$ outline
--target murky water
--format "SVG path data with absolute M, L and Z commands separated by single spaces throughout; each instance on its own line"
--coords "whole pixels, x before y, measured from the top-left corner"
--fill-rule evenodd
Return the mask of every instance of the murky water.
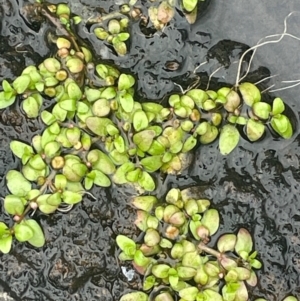
M 300 179 L 299 166 L 300 138 L 297 132 L 290 141 L 277 140 L 270 136 L 262 142 L 252 144 L 244 140 L 228 157 L 221 156 L 216 143 L 196 150 L 193 164 L 179 177 L 168 176 L 161 185 L 159 195 L 163 195 L 171 186 L 187 187 L 196 186 L 200 193 L 212 199 L 215 207 L 219 209 L 222 217 L 222 223 L 218 234 L 235 231 L 242 227 L 249 229 L 255 238 L 255 246 L 264 265 L 258 273 L 260 285 L 251 292 L 251 301 L 260 296 L 273 301 L 280 301 L 290 293 L 300 298 Z M 68 214 L 57 213 L 49 216 L 41 215 L 37 218 L 44 229 L 47 242 L 43 248 L 35 249 L 25 244 L 15 243 L 10 255 L 0 255 L 0 288 L 16 301 L 99 300 L 116 300 L 129 289 L 138 288 L 140 281 L 136 275 L 131 276 L 131 267 L 123 263 L 121 267 L 117 259 L 116 234 L 138 235 L 132 227 L 134 212 L 127 203 L 131 193 L 118 186 L 111 189 L 94 189 L 93 193 L 97 198 L 97 202 L 88 196 Z M 170 92 L 178 89 L 173 82 L 188 85 L 191 81 L 190 73 L 205 60 L 208 52 L 223 39 L 240 42 L 252 47 L 264 36 L 283 32 L 283 19 L 292 11 L 300 9 L 299 0 L 276 0 L 256 1 L 240 0 L 220 1 L 212 0 L 207 10 L 192 27 L 187 25 L 183 17 L 177 13 L 173 22 L 161 33 L 146 36 L 138 22 L 132 24 L 130 53 L 123 58 L 116 57 L 113 52 L 83 28 L 79 28 L 81 36 L 93 45 L 95 54 L 133 73 L 138 80 L 138 99 L 162 99 Z M 44 36 L 49 31 L 56 32 L 47 24 L 31 18 L 21 9 L 30 2 L 20 0 L 0 0 L 0 81 L 5 78 L 14 79 L 25 66 L 32 63 L 37 64 L 51 52 Z M 42 129 L 42 125 L 37 121 L 27 121 L 17 105 L 0 113 L 0 163 L 1 197 L 7 193 L 3 178 L 9 169 L 18 168 L 19 162 L 15 160 L 9 149 L 9 141 L 21 137 L 25 142 Z M 300 55 L 298 50 L 300 42 L 287 37 L 279 44 L 269 45 L 259 50 L 254 61 L 254 69 L 265 66 L 272 75 L 280 74 L 266 85 L 276 84 L 276 89 L 285 86 L 281 81 L 299 78 Z M 234 83 L 235 79 L 239 47 L 223 52 L 217 46 L 217 53 L 231 65 L 218 71 L 212 85 L 219 86 L 218 82 Z M 74 11 L 88 18 L 101 9 L 112 11 L 117 7 L 113 1 L 79 0 L 67 1 Z M 276 95 L 282 97 L 295 115 L 294 119 L 297 124 L 300 106 L 298 96 L 300 91 L 299 86 L 292 89 L 277 92 Z M 205 86 L 207 81 L 207 76 L 220 66 L 217 55 L 199 70 Z M 296 35 L 300 24 L 300 14 L 294 14 L 288 21 L 288 31 Z M 180 65 L 174 72 L 167 67 L 174 61 Z M 1 213 L 0 219 L 10 223 L 9 218 Z M 254 75 L 258 80 L 262 74 L 257 71 Z M 146 0 L 143 7 L 146 13 Z

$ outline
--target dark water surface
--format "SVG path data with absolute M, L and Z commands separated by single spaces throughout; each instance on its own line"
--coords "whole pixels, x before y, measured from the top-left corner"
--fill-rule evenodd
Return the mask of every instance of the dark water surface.
M 193 165 L 179 177 L 167 176 L 157 193 L 163 196 L 171 186 L 183 188 L 197 186 L 199 193 L 212 199 L 214 206 L 220 210 L 222 222 L 217 236 L 246 227 L 254 235 L 255 245 L 264 266 L 258 273 L 259 284 L 250 294 L 250 301 L 260 296 L 272 301 L 280 301 L 290 293 L 300 298 L 300 180 L 299 165 L 300 143 L 298 118 L 300 107 L 299 87 L 277 92 L 271 95 L 281 96 L 295 114 L 294 120 L 298 127 L 293 139 L 285 141 L 269 137 L 262 142 L 251 144 L 245 140 L 227 157 L 221 156 L 216 143 L 196 150 Z M 75 300 L 104 301 L 117 300 L 128 289 L 138 288 L 140 281 L 136 274 L 130 282 L 122 271 L 121 266 L 130 271 L 131 267 L 117 260 L 118 251 L 114 239 L 119 234 L 127 234 L 134 238 L 138 235 L 133 228 L 134 210 L 127 204 L 132 192 L 119 187 L 111 189 L 93 189 L 93 193 L 97 198 L 97 202 L 88 196 L 68 214 L 39 215 L 38 219 L 44 230 L 47 241 L 43 248 L 35 249 L 26 244 L 15 243 L 9 255 L 0 255 L 0 291 L 7 293 L 14 301 L 46 301 Z M 79 28 L 81 36 L 88 43 L 92 43 L 96 54 L 103 59 L 109 60 L 125 70 L 133 73 L 138 80 L 137 99 L 162 99 L 169 93 L 177 89 L 173 82 L 188 85 L 191 81 L 190 73 L 210 54 L 210 62 L 199 70 L 204 79 L 220 66 L 218 58 L 231 67 L 218 71 L 212 85 L 218 86 L 218 82 L 234 83 L 237 64 L 233 63 L 237 58 L 240 44 L 229 44 L 238 46 L 231 50 L 217 43 L 225 39 L 253 46 L 264 36 L 283 32 L 283 19 L 292 11 L 300 10 L 300 0 L 225 0 L 212 0 L 207 10 L 192 27 L 187 25 L 184 18 L 177 13 L 174 20 L 160 33 L 146 36 L 137 23 L 132 23 L 130 53 L 122 58 L 115 56 L 112 50 L 96 39 L 83 28 Z M 50 53 L 45 34 L 53 30 L 50 26 L 30 17 L 22 8 L 31 2 L 11 0 L 0 0 L 0 80 L 15 78 L 27 64 L 39 64 Z M 300 57 L 299 53 L 300 41 L 285 37 L 281 43 L 269 45 L 260 49 L 255 57 L 253 70 L 259 69 L 277 76 L 264 86 L 276 84 L 275 88 L 284 87 L 282 81 L 300 78 Z M 41 131 L 44 126 L 38 121 L 27 120 L 17 106 L 0 112 L 0 196 L 4 197 L 7 192 L 4 177 L 8 170 L 20 167 L 9 149 L 9 142 L 14 138 L 29 142 L 33 135 Z M 70 1 L 71 9 L 87 19 L 102 9 L 112 11 L 117 7 L 113 1 L 82 0 Z M 292 16 L 288 21 L 288 32 L 299 36 L 300 13 Z M 167 68 L 172 61 L 179 63 L 179 69 L 173 72 Z M 0 219 L 9 223 L 10 219 L 2 212 Z M 260 78 L 263 74 L 255 71 L 254 78 Z M 142 1 L 144 11 L 146 14 L 146 1 Z

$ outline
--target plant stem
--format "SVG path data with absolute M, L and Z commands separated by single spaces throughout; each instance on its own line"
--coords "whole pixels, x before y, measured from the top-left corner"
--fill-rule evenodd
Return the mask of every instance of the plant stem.
M 220 259 L 225 255 L 209 247 L 205 244 L 202 242 L 201 241 L 198 245 L 198 249 L 199 249 L 204 252 L 211 255 L 215 256 L 218 260 L 222 260 Z

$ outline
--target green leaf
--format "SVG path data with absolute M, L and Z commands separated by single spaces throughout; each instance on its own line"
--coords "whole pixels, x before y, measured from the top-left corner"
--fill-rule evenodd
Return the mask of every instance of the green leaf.
M 45 110 L 41 112 L 41 118 L 43 122 L 47 125 L 50 125 L 56 121 L 56 117 L 51 113 Z
M 247 123 L 246 130 L 247 136 L 250 141 L 256 141 L 261 138 L 265 131 L 265 125 L 262 123 L 258 121 L 252 120 L 254 119 L 249 119 Z
M 134 128 L 136 131 L 140 131 L 145 129 L 147 128 L 149 124 L 147 116 L 145 112 L 141 110 L 137 110 L 134 114 L 133 119 L 133 124 Z
M 254 103 L 259 102 L 260 102 L 261 98 L 261 94 L 259 89 L 253 84 L 251 83 L 246 82 L 239 85 L 239 90 L 242 95 L 244 101 L 248 106 L 252 106 Z
M 154 172 L 158 170 L 163 164 L 162 160 L 162 156 L 150 156 L 145 158 L 140 161 L 141 165 L 143 166 L 146 171 L 150 172 Z
M 58 103 L 61 109 L 65 110 L 69 112 L 75 112 L 76 110 L 76 100 L 74 99 L 65 99 L 67 100 L 63 100 Z
M 152 261 L 149 258 L 145 257 L 141 250 L 137 250 L 134 255 L 134 261 L 138 266 L 143 267 L 147 266 Z
M 81 202 L 82 198 L 82 194 L 76 192 L 70 191 L 64 191 L 62 194 L 62 198 L 65 203 L 70 204 L 76 204 L 80 202 Z
M 109 156 L 97 149 L 94 149 L 89 152 L 87 156 L 87 160 L 92 164 L 93 169 L 99 170 L 105 174 L 109 175 L 114 173 L 116 169 L 116 168 Z
M 7 174 L 6 176 L 7 184 L 9 191 L 13 194 L 20 197 L 25 197 L 31 189 L 31 183 L 25 179 L 23 175 L 19 172 L 15 170 L 10 170 Z
M 7 195 L 4 200 L 4 207 L 6 211 L 10 214 L 15 215 L 20 215 L 24 212 L 24 208 L 25 209 L 23 200 L 19 197 L 14 195 Z
M 158 264 L 153 266 L 151 271 L 154 276 L 161 279 L 168 277 L 169 269 L 170 271 L 170 266 L 166 264 Z
M 179 296 L 183 299 L 187 301 L 192 301 L 196 300 L 196 297 L 198 293 L 198 289 L 195 287 L 189 287 L 185 288 L 179 291 Z
M 144 152 L 148 151 L 151 146 L 152 143 L 154 138 L 156 135 L 155 131 L 151 130 L 144 130 L 140 132 L 135 134 L 133 137 L 133 142 Z
M 155 183 L 153 179 L 147 172 L 143 171 L 141 176 L 138 180 L 138 184 L 147 191 L 153 191 L 155 188 Z
M 217 210 L 215 209 L 208 209 L 203 215 L 202 219 L 201 220 L 201 224 L 205 226 L 209 231 L 210 236 L 212 236 L 214 234 L 215 234 L 219 227 L 219 214 Z
M 70 98 L 75 100 L 76 101 L 80 100 L 82 97 L 82 93 L 80 87 L 74 82 L 72 82 L 67 85 L 67 92 Z
M 126 148 L 125 142 L 122 136 L 119 136 L 115 138 L 114 141 L 114 145 L 117 151 L 117 152 L 121 153 L 121 154 L 125 152 Z
M 186 11 L 191 12 L 194 10 L 198 2 L 198 0 L 183 0 L 183 7 Z
M 91 177 L 89 178 L 93 179 L 93 183 L 98 186 L 103 187 L 109 187 L 111 184 L 111 182 L 109 178 L 102 172 L 98 170 L 92 170 L 91 172 L 87 174 L 87 177 Z
M 242 228 L 241 228 L 238 233 L 237 235 L 237 239 L 236 243 L 235 248 L 236 253 L 239 254 L 243 251 L 247 253 L 248 254 L 250 253 L 253 247 L 253 245 L 252 238 L 250 234 L 246 229 Z
M 154 205 L 158 200 L 155 196 L 138 196 L 133 198 L 132 203 L 137 209 L 140 209 L 149 212 L 152 210 Z
M 25 143 L 18 141 L 15 140 L 10 142 L 10 148 L 12 152 L 13 152 L 15 156 L 21 159 L 22 159 L 23 156 L 25 152 L 30 154 L 34 154 L 33 148 L 29 145 Z
M 10 231 L 5 223 L 1 222 L 0 223 L 0 251 L 5 254 L 9 253 L 10 249 L 11 249 L 12 241 L 12 236 L 10 232 Z
M 143 292 L 137 292 L 139 291 L 135 292 L 134 292 L 123 295 L 119 301 L 148 301 L 148 295 Z
M 58 206 L 61 204 L 62 200 L 61 192 L 56 192 L 54 193 L 47 198 L 47 204 L 49 204 L 49 205 L 57 207 Z
M 55 212 L 58 206 L 53 206 L 47 203 L 47 199 L 52 195 L 50 194 L 45 194 L 40 196 L 37 198 L 37 202 L 40 211 L 46 214 L 49 214 Z
M 286 139 L 287 139 L 291 138 L 293 134 L 293 130 L 292 125 L 288 117 L 284 115 L 280 114 L 278 114 L 271 118 L 271 126 L 274 130 L 276 132 L 282 137 Z
M 135 82 L 134 78 L 130 75 L 125 74 L 121 74 L 118 81 L 118 90 L 120 91 L 127 90 L 133 86 Z
M 32 157 L 29 161 L 29 165 L 33 168 L 38 170 L 42 170 L 46 168 L 46 164 L 42 158 L 40 154 L 37 154 L 33 156 Z
M 116 242 L 119 247 L 125 254 L 130 256 L 134 256 L 134 255 L 136 251 L 136 243 L 131 239 L 123 235 L 118 235 L 116 238 Z
M 217 243 L 217 247 L 219 251 L 219 252 L 223 253 L 224 252 L 232 251 L 234 250 L 237 238 L 235 234 L 224 234 L 219 238 Z
M 29 243 L 34 246 L 40 248 L 38 247 L 42 247 L 45 243 L 45 238 L 42 230 L 40 226 L 36 221 L 32 219 L 29 219 L 25 221 L 25 224 L 30 227 L 33 232 L 33 237 L 28 240 Z
M 120 94 L 118 97 L 120 104 L 124 111 L 128 113 L 132 112 L 134 105 L 134 101 L 132 95 L 128 93 L 126 93 L 123 95 Z
M 4 79 L 2 82 L 2 85 L 4 92 L 9 92 L 13 91 L 13 88 L 12 87 L 7 80 Z
M 239 137 L 240 137 L 238 130 L 233 126 L 228 124 L 223 127 L 221 132 L 220 135 L 219 143 L 220 151 L 222 155 L 226 155 L 230 153 L 237 145 L 239 141 Z
M 272 115 L 282 114 L 284 112 L 285 108 L 284 101 L 283 103 L 282 99 L 277 97 L 277 98 L 274 99 L 272 106 Z
M 23 221 L 23 223 L 17 224 L 14 225 L 14 232 L 15 236 L 18 241 L 23 242 L 27 241 L 32 238 L 33 238 L 34 234 L 34 233 L 30 226 L 26 225 Z
M 17 94 L 23 94 L 26 90 L 28 87 L 30 83 L 31 79 L 29 75 L 21 75 L 14 80 L 13 84 L 13 88 L 16 90 Z
M 9 96 L 4 93 L 8 93 L 3 91 L 1 92 L 0 93 L 0 109 L 3 109 L 10 106 L 11 105 L 15 102 L 16 96 L 14 95 L 10 96 L 12 97 L 7 97 Z M 10 93 L 12 92 L 7 92 Z
M 123 32 L 124 33 L 119 33 L 117 36 L 117 38 L 120 39 L 118 40 L 123 42 L 129 39 L 130 35 L 131 34 L 127 33 Z
M 261 119 L 265 119 L 264 120 L 268 119 L 271 111 L 271 107 L 268 103 L 262 102 L 256 102 L 258 103 L 254 103 L 252 107 L 254 114 Z
M 107 131 L 106 127 L 109 125 L 113 125 L 113 123 L 110 119 L 106 118 L 98 117 L 88 117 L 86 120 L 86 124 L 89 129 L 95 134 L 103 137 L 107 135 Z
M 126 178 L 126 174 L 129 172 L 134 170 L 135 169 L 135 165 L 131 162 L 126 162 L 117 169 L 112 179 L 114 183 L 119 184 L 123 184 L 128 183 L 128 180 Z
M 47 168 L 40 170 L 35 169 L 33 168 L 28 164 L 27 164 L 22 167 L 22 172 L 25 178 L 30 181 L 37 181 L 39 177 L 44 177 L 48 175 L 49 169 Z
M 197 144 L 197 139 L 195 137 L 191 136 L 189 137 L 188 137 L 184 143 L 181 151 L 183 152 L 181 153 L 185 153 L 191 151 Z
M 147 276 L 144 281 L 143 284 L 143 290 L 146 291 L 152 289 L 156 282 L 156 280 L 155 276 L 151 275 L 149 276 Z

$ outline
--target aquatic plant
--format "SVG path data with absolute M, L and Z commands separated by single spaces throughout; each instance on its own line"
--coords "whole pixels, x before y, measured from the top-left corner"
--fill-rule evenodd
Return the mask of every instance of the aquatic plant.
M 176 294 L 184 300 L 246 300 L 247 290 L 244 281 L 251 285 L 256 285 L 256 277 L 252 268 L 260 268 L 261 264 L 256 258 L 257 253 L 252 251 L 252 238 L 246 229 L 240 229 L 237 234 L 226 234 L 218 239 L 217 250 L 208 246 L 210 236 L 215 234 L 219 226 L 219 215 L 217 210 L 209 209 L 210 201 L 185 198 L 179 189 L 173 189 L 166 195 L 166 202 L 156 206 L 159 201 L 153 196 L 141 194 L 155 191 L 157 173 L 179 174 L 187 165 L 187 158 L 190 152 L 200 145 L 211 143 L 219 137 L 219 147 L 222 154 L 227 155 L 238 145 L 240 134 L 244 132 L 250 141 L 254 142 L 262 138 L 268 127 L 287 140 L 293 135 L 293 127 L 285 112 L 285 106 L 281 98 L 274 98 L 272 103 L 264 102 L 259 89 L 253 83 L 243 82 L 233 89 L 224 87 L 216 91 L 195 88 L 169 96 L 167 107 L 155 102 L 137 102 L 134 97 L 135 79 L 132 75 L 123 73 L 111 65 L 96 62 L 90 49 L 80 41 L 72 30 L 72 25 L 81 22 L 81 16 L 73 16 L 67 4 L 50 5 L 39 4 L 36 11 L 42 14 L 53 24 L 60 29 L 62 36 L 51 38 L 57 47 L 54 55 L 45 59 L 39 66 L 27 66 L 17 78 L 11 82 L 3 80 L 0 95 L 0 108 L 5 109 L 18 100 L 27 118 L 40 118 L 45 125 L 42 133 L 33 137 L 30 145 L 21 141 L 11 141 L 10 146 L 12 153 L 21 160 L 21 170 L 10 170 L 6 176 L 9 193 L 4 199 L 4 210 L 14 218 L 11 226 L 0 221 L 0 252 L 10 253 L 14 236 L 20 242 L 27 242 L 36 247 L 41 247 L 46 243 L 42 229 L 32 216 L 38 210 L 46 214 L 70 210 L 72 206 L 82 201 L 83 197 L 93 186 L 108 187 L 113 184 L 133 186 L 141 195 L 133 199 L 133 204 L 138 210 L 135 225 L 145 233 L 143 243 L 137 243 L 123 235 L 119 235 L 116 241 L 121 250 L 120 260 L 131 260 L 139 273 L 145 275 L 144 290 L 148 291 L 159 284 L 168 287 L 155 296 L 155 300 L 173 300 L 171 295 Z M 126 41 L 129 37 L 127 19 L 120 16 L 129 11 L 123 6 L 123 13 L 113 13 L 97 22 L 108 21 L 107 28 L 97 27 L 94 32 L 96 36 L 111 43 L 119 55 L 127 55 Z M 148 295 L 140 291 L 121 297 L 123 301 L 133 297 L 147 300 Z M 196 8 L 196 1 L 183 1 L 184 9 L 189 12 Z M 171 9 L 171 4 L 164 1 L 159 6 L 157 13 Z M 45 108 L 45 99 L 51 100 L 51 105 Z M 170 16 L 163 20 L 169 23 Z

